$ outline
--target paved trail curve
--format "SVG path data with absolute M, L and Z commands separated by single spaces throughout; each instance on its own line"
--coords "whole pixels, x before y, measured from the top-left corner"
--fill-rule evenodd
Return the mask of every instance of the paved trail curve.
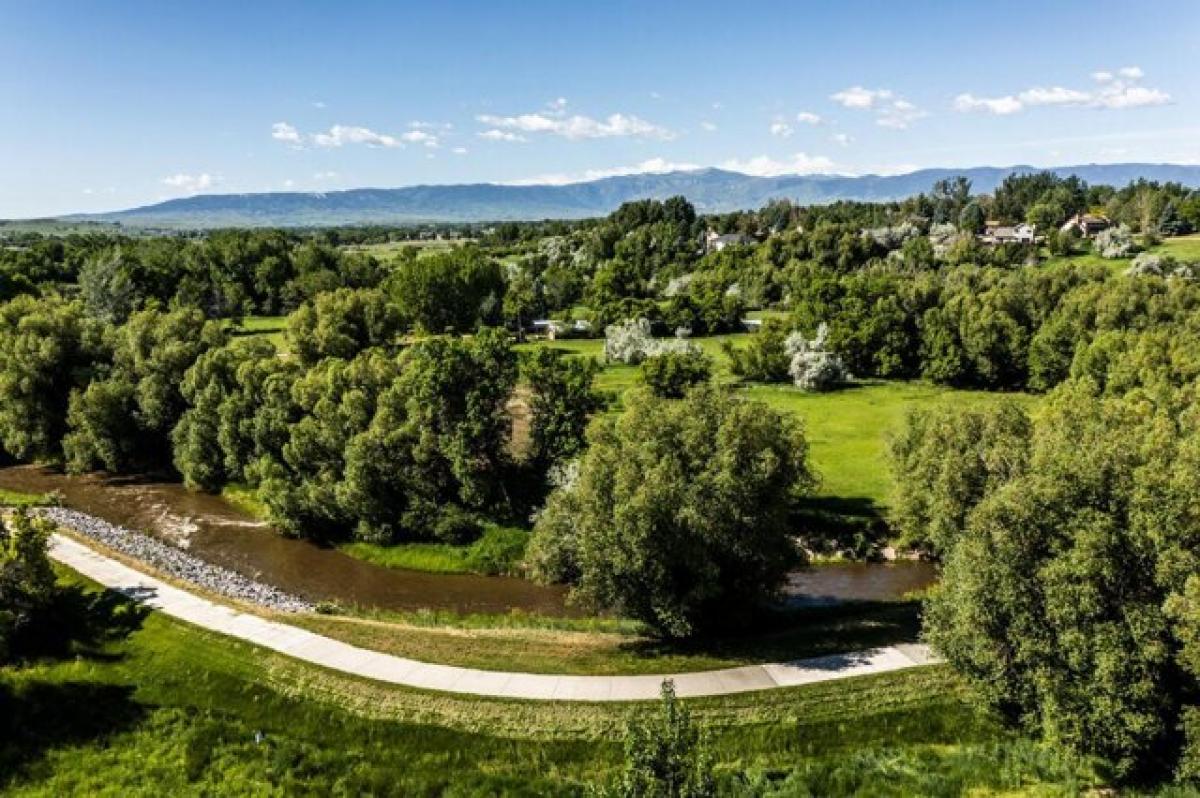
M 657 698 L 662 680 L 670 678 L 681 697 L 713 696 L 794 686 L 905 669 L 937 661 L 926 645 L 906 644 L 784 663 L 769 663 L 693 673 L 617 676 L 582 676 L 499 672 L 421 662 L 356 647 L 297 627 L 233 609 L 174 586 L 106 556 L 69 537 L 57 533 L 51 539 L 50 554 L 56 560 L 104 586 L 130 596 L 174 618 L 326 668 L 382 682 L 423 689 L 502 698 L 567 701 L 637 701 Z

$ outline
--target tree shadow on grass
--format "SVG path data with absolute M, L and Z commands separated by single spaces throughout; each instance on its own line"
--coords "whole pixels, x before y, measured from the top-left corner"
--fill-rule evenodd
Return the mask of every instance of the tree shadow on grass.
M 107 644 L 124 639 L 140 629 L 150 609 L 129 597 L 113 591 L 89 591 L 77 585 L 60 586 L 51 603 L 35 622 L 23 628 L 12 641 L 12 653 L 14 661 L 50 660 L 75 657 L 97 660 L 111 660 L 118 657 L 106 649 Z
M 132 697 L 133 687 L 89 681 L 60 681 L 40 674 L 54 672 L 40 667 L 22 675 L 23 665 L 43 666 L 62 659 L 84 659 L 94 661 L 113 661 L 121 657 L 110 646 L 140 629 L 149 609 L 113 591 L 91 591 L 74 584 L 60 587 L 49 606 L 31 624 L 23 628 L 12 640 L 11 678 L 0 675 L 0 790 L 7 779 L 27 776 L 47 752 L 58 747 L 81 744 L 127 730 L 138 722 L 145 711 Z
M 11 685 L 0 682 L 0 790 L 9 779 L 28 775 L 46 753 L 56 748 L 102 739 L 133 727 L 144 715 L 144 708 L 132 699 L 133 687 L 91 682 L 63 682 L 29 681 Z
M 627 643 L 621 648 L 637 657 L 654 658 L 668 656 L 702 656 L 751 662 L 781 662 L 827 656 L 919 640 L 921 626 L 921 603 L 914 601 L 898 602 L 850 602 L 827 606 L 770 609 L 720 625 L 721 629 L 737 631 L 713 632 L 684 640 L 638 640 Z

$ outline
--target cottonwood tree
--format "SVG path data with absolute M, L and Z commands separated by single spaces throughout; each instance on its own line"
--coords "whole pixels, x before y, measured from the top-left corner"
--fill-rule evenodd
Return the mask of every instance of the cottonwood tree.
M 208 321 L 198 309 L 183 308 L 169 312 L 150 309 L 134 313 L 126 324 L 110 330 L 109 341 L 113 354 L 112 366 L 106 377 L 90 382 L 85 390 L 72 394 L 68 414 L 69 431 L 62 441 L 68 467 L 77 473 L 101 467 L 114 473 L 170 463 L 170 434 L 187 407 L 181 388 L 185 373 L 206 350 L 223 345 L 227 339 L 218 322 Z
M 351 289 L 347 288 L 321 294 L 292 313 L 288 319 L 288 337 L 291 343 L 291 349 L 303 363 L 312 364 L 325 357 L 351 358 L 365 348 L 393 345 L 402 328 L 401 316 L 382 291 L 375 289 Z
M 25 460 L 57 461 L 62 459 L 61 441 L 67 430 L 68 400 L 72 393 L 85 387 L 107 355 L 102 335 L 102 326 L 87 315 L 82 304 L 55 297 L 38 298 L 23 296 L 0 306 L 0 421 L 0 447 L 11 456 Z
M 801 559 L 790 514 L 796 500 L 816 482 L 807 462 L 808 445 L 798 420 L 710 384 L 701 384 L 679 401 L 663 400 L 644 390 L 628 394 L 622 415 L 598 417 L 589 429 L 589 447 L 580 460 L 576 478 L 552 493 L 535 526 L 529 558 L 536 574 L 544 580 L 571 582 L 574 601 L 644 621 L 660 635 L 684 637 L 774 597 L 787 572 Z
M 683 351 L 655 354 L 642 361 L 641 368 L 642 380 L 657 397 L 675 399 L 682 398 L 693 386 L 710 380 L 713 373 L 713 359 L 697 346 L 693 345 Z

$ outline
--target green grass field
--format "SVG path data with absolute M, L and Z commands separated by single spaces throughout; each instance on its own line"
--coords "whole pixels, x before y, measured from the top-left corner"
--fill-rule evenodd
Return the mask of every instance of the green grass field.
M 766 614 L 747 624 L 734 636 L 678 642 L 653 639 L 635 622 L 589 619 L 538 628 L 539 619 L 528 618 L 534 625 L 518 626 L 519 618 L 480 620 L 479 625 L 423 623 L 421 619 L 386 614 L 351 616 L 311 615 L 278 619 L 365 648 L 420 660 L 489 670 L 590 675 L 610 675 L 687 672 L 828 655 L 917 640 L 919 632 L 919 607 L 917 601 L 820 607 Z
M 344 247 L 347 251 L 367 253 L 375 257 L 385 261 L 394 259 L 403 250 L 416 249 L 418 257 L 462 246 L 469 241 L 465 239 L 458 240 L 421 240 L 388 242 L 375 244 L 355 245 L 348 245 Z
M 405 543 L 388 546 L 363 542 L 356 542 L 343 545 L 340 550 L 351 556 L 387 567 L 438 573 L 479 573 L 491 575 L 509 573 L 516 569 L 524 554 L 528 533 L 520 529 L 488 525 L 478 539 L 468 545 L 460 545 L 441 543 Z
M 566 704 L 479 699 L 396 688 L 329 672 L 153 614 L 146 616 L 111 594 L 76 592 L 64 614 L 75 643 L 0 672 L 0 790 L 7 795 L 245 795 L 325 794 L 433 795 L 581 795 L 614 777 L 620 765 L 620 739 L 629 716 L 646 708 L 619 704 Z M 742 794 L 959 795 L 1003 792 L 1072 795 L 1100 783 L 1093 770 L 1056 762 L 1041 746 L 1008 732 L 972 708 L 961 684 L 948 668 L 934 667 L 784 690 L 686 701 L 698 721 L 710 729 L 710 748 L 724 787 L 755 786 Z M 67 574 L 78 591 L 82 580 Z
M 234 336 L 264 337 L 273 344 L 282 352 L 287 350 L 286 339 L 287 316 L 246 316 L 236 325 L 231 325 L 230 330 Z
M 878 507 L 886 505 L 893 481 L 887 464 L 887 440 L 901 430 L 908 410 L 950 404 L 961 406 L 979 406 L 1009 398 L 1032 407 L 1036 397 L 1023 394 L 999 394 L 980 391 L 965 391 L 919 382 L 872 381 L 830 393 L 806 393 L 788 385 L 749 384 L 745 390 L 748 395 L 780 410 L 791 412 L 803 419 L 811 449 L 811 459 L 821 478 L 819 496 L 869 500 Z
M 919 382 L 870 381 L 829 393 L 805 393 L 788 384 L 743 384 L 746 394 L 780 410 L 796 414 L 803 419 L 811 446 L 812 462 L 821 476 L 820 496 L 869 501 L 878 508 L 886 504 L 892 483 L 886 459 L 887 437 L 901 430 L 907 410 L 947 403 L 982 405 L 1006 395 L 1031 406 L 1036 399 L 1028 395 L 965 391 Z M 599 389 L 619 394 L 640 383 L 639 367 L 607 363 L 595 382 Z M 735 347 L 746 344 L 754 333 L 693 339 L 716 360 L 715 379 L 727 382 L 735 381 L 721 347 L 724 340 L 732 341 Z M 517 348 L 550 347 L 573 355 L 594 357 L 603 361 L 603 340 L 597 339 L 529 342 Z
M 21 508 L 47 505 L 52 502 L 53 497 L 47 494 L 34 494 L 4 489 L 0 489 L 0 507 Z
M 1169 254 L 1182 261 L 1200 261 L 1200 233 L 1191 235 L 1165 239 L 1160 245 L 1151 249 L 1151 251 Z

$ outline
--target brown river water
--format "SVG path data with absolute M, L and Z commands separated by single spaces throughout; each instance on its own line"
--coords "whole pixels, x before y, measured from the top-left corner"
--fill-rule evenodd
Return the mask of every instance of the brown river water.
M 0 488 L 33 493 L 58 492 L 66 506 L 169 541 L 209 561 L 314 601 L 330 600 L 345 604 L 396 610 L 434 609 L 458 612 L 506 613 L 512 610 L 551 615 L 567 614 L 565 590 L 511 577 L 431 574 L 376 566 L 306 541 L 282 536 L 266 524 L 249 517 L 218 496 L 190 491 L 178 483 L 138 477 L 72 476 L 37 466 L 0 467 Z M 787 589 L 788 596 L 802 603 L 847 600 L 889 600 L 930 584 L 937 578 L 933 565 L 919 562 L 826 564 L 791 574 Z

